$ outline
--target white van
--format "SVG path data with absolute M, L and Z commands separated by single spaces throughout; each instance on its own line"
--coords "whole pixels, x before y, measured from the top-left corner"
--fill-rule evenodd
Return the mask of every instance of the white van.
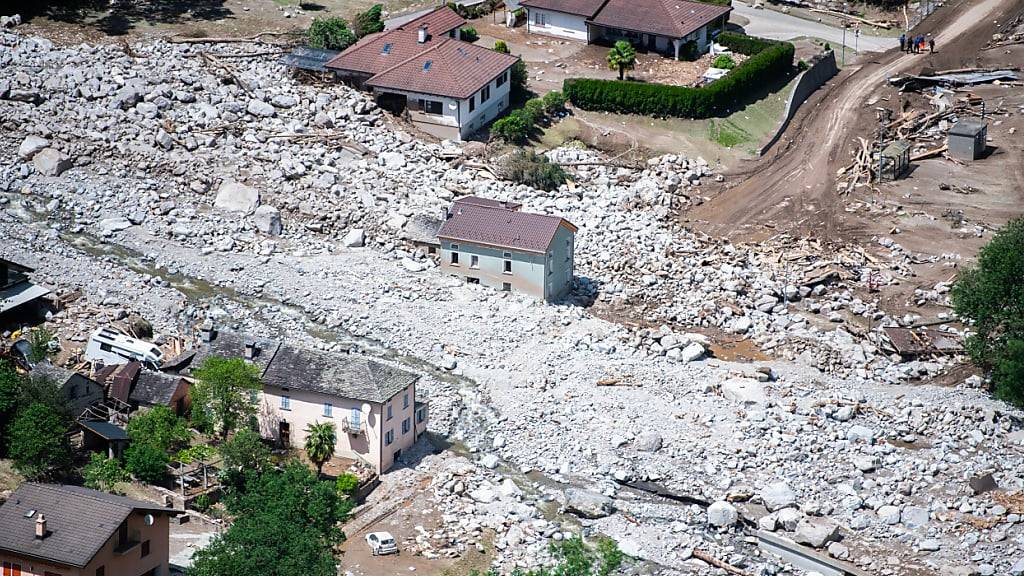
M 106 365 L 124 364 L 133 361 L 138 361 L 151 370 L 158 370 L 162 363 L 163 355 L 159 348 L 152 343 L 130 337 L 108 328 L 101 328 L 94 332 L 91 336 L 85 350 L 85 359 L 94 362 L 100 362 Z

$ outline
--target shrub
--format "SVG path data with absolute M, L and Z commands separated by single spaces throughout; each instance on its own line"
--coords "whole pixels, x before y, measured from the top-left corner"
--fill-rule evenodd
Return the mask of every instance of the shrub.
M 369 34 L 383 31 L 385 27 L 382 17 L 383 4 L 376 4 L 366 11 L 356 15 L 353 24 L 353 33 L 360 38 Z
M 510 54 L 510 50 L 506 42 L 502 40 L 496 40 L 493 49 L 497 52 L 506 54 Z
M 723 54 L 716 57 L 712 63 L 712 67 L 722 69 L 732 70 L 735 66 L 735 60 L 731 56 L 726 54 Z
M 624 76 L 625 70 L 634 68 L 636 63 L 636 50 L 629 41 L 621 40 L 615 43 L 608 53 L 606 58 L 609 68 L 613 70 L 617 70 L 619 75 L 619 80 L 623 80 Z
M 791 43 L 778 43 L 761 40 L 731 40 L 723 33 L 727 42 L 733 42 L 738 46 L 732 49 L 738 52 L 764 44 L 767 48 L 755 54 L 736 67 L 725 77 L 711 84 L 699 88 L 607 80 L 581 79 L 567 79 L 564 83 L 564 93 L 574 105 L 581 109 L 656 116 L 670 116 L 690 118 L 706 118 L 727 112 L 740 103 L 745 96 L 781 75 L 787 74 L 792 68 L 794 49 Z
M 480 38 L 475 28 L 469 26 L 465 26 L 460 29 L 460 37 L 463 41 L 470 42 L 475 42 Z
M 543 96 L 542 100 L 545 113 L 551 115 L 563 110 L 567 101 L 565 95 L 560 91 L 551 91 Z
M 527 89 L 528 73 L 525 63 L 521 60 L 519 60 L 511 67 L 510 74 L 510 82 L 512 91 L 520 94 L 525 93 Z
M 39 327 L 32 330 L 28 337 L 30 346 L 29 361 L 33 363 L 43 362 L 50 354 L 50 344 L 54 338 L 54 334 L 50 331 L 43 327 Z
M 339 495 L 349 498 L 353 498 L 358 488 L 359 480 L 357 476 L 347 473 L 343 473 L 336 480 L 336 489 Z
M 204 493 L 198 496 L 193 500 L 192 504 L 193 508 L 201 512 L 205 512 L 209 510 L 212 504 L 211 500 L 208 494 Z
M 566 181 L 567 175 L 561 167 L 551 162 L 544 156 L 538 154 L 531 150 L 517 150 L 508 156 L 504 161 L 500 170 L 505 178 L 518 183 L 527 185 L 537 189 L 550 191 L 556 189 Z
M 522 115 L 513 113 L 495 121 L 492 125 L 491 130 L 492 137 L 498 138 L 508 142 L 517 143 L 524 141 L 527 137 L 532 123 L 527 121 Z
M 774 45 L 778 44 L 778 42 L 757 37 L 730 32 L 722 32 L 716 39 L 716 43 L 726 47 L 734 52 L 748 56 L 754 55 L 764 51 Z
M 315 18 L 307 31 L 307 43 L 314 48 L 333 50 L 344 50 L 357 40 L 356 35 L 349 29 L 347 21 L 342 18 L 335 17 L 326 19 Z
M 137 412 L 129 421 L 126 428 L 126 433 L 133 444 L 143 443 L 152 445 L 162 451 L 166 451 L 183 447 L 187 444 L 191 437 L 186 421 L 178 416 L 166 406 L 156 406 L 151 409 Z
M 14 420 L 10 423 L 7 435 L 10 443 L 9 454 L 17 470 L 31 480 L 39 479 L 48 476 L 51 472 L 65 469 L 71 463 L 71 451 L 65 434 L 68 427 L 67 419 L 49 406 L 41 403 L 33 403 L 18 412 Z
M 992 382 L 997 396 L 1019 405 L 1024 405 L 1024 379 L 1020 378 L 1024 370 L 1024 284 L 1021 280 L 1024 276 L 1024 218 L 1018 218 L 1005 225 L 980 252 L 976 266 L 962 272 L 952 289 L 952 301 L 957 314 L 973 321 L 973 335 L 968 338 L 966 347 L 973 361 L 981 366 L 993 369 Z
M 125 452 L 127 470 L 140 480 L 152 484 L 161 482 L 166 475 L 166 466 L 169 461 L 167 453 L 150 444 L 140 443 L 131 445 Z

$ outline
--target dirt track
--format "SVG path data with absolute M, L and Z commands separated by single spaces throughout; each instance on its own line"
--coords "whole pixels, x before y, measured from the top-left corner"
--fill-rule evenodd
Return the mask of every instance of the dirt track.
M 848 162 L 850 145 L 857 135 L 866 134 L 875 123 L 870 99 L 881 91 L 887 77 L 922 66 L 926 57 L 890 51 L 856 69 L 844 71 L 833 80 L 830 89 L 817 91 L 803 106 L 779 143 L 767 157 L 732 175 L 730 180 L 739 184 L 723 190 L 710 201 L 682 215 L 694 226 L 712 234 L 755 240 L 784 231 L 815 236 L 828 241 L 840 240 L 851 224 L 843 218 L 843 203 L 839 201 L 835 186 L 836 170 Z M 935 33 L 937 47 L 951 59 L 963 60 L 981 46 L 989 36 L 983 30 L 997 20 L 1020 13 L 1022 0 L 963 0 L 949 5 L 926 22 L 923 31 Z

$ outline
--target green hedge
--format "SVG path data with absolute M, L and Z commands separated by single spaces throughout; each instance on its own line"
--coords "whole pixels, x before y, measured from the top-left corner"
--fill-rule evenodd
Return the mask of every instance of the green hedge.
M 750 57 L 724 77 L 706 86 L 696 88 L 613 80 L 565 79 L 563 91 L 573 105 L 581 109 L 653 116 L 667 116 L 691 118 L 705 118 L 728 112 L 740 103 L 746 96 L 790 71 L 793 65 L 794 45 L 784 42 L 776 42 L 729 33 L 719 34 L 718 42 L 739 53 L 752 53 Z

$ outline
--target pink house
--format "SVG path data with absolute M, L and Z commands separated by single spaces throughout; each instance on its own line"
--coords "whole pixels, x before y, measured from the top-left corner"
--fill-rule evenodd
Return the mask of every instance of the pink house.
M 167 576 L 169 572 L 169 517 L 181 512 L 149 503 L 75 486 L 27 483 L 20 486 L 0 509 L 0 573 L 4 576 Z
M 314 422 L 334 422 L 337 433 L 336 456 L 364 461 L 380 473 L 387 471 L 398 459 L 427 430 L 428 404 L 416 401 L 417 375 L 357 354 L 330 353 L 287 345 L 273 340 L 257 338 L 236 333 L 205 330 L 201 336 L 206 342 L 191 365 L 198 367 L 207 356 L 240 357 L 259 368 L 264 386 L 258 400 L 258 419 L 261 435 L 276 442 L 283 447 L 303 447 L 307 427 Z

